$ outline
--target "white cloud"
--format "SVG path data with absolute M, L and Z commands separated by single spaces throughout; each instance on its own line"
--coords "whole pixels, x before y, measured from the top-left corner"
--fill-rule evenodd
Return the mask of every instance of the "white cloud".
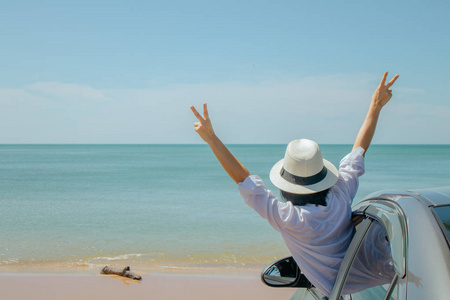
M 27 91 L 36 95 L 41 95 L 47 97 L 68 100 L 109 100 L 104 94 L 102 90 L 95 89 L 89 86 L 75 84 L 71 84 L 54 82 L 37 82 L 24 87 L 23 90 Z
M 211 116 L 216 131 L 226 143 L 285 143 L 295 138 L 306 137 L 314 139 L 321 143 L 352 143 L 365 115 L 373 91 L 378 83 L 379 78 L 366 74 L 362 75 L 342 75 L 287 79 L 250 84 L 234 82 L 174 85 L 151 89 L 98 89 L 88 86 L 51 82 L 41 82 L 28 85 L 20 89 L 0 89 L 0 127 L 9 129 L 0 134 L 0 143 L 193 143 L 201 142 L 193 130 L 194 117 L 188 108 L 192 103 L 200 110 L 202 102 L 208 102 Z M 382 113 L 375 141 L 381 143 L 450 143 L 450 137 L 448 133 L 450 108 L 444 105 L 427 103 L 421 100 L 427 93 L 422 90 L 394 86 L 394 97 Z

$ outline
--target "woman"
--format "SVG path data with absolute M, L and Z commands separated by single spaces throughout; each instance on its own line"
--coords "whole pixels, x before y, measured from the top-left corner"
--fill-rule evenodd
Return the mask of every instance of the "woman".
M 288 144 L 285 157 L 274 165 L 270 173 L 270 179 L 274 185 L 280 189 L 287 202 L 280 201 L 271 191 L 267 190 L 260 178 L 250 173 L 230 152 L 215 134 L 209 117 L 206 103 L 203 104 L 203 115 L 202 117 L 192 105 L 191 109 L 198 120 L 195 124 L 195 130 L 210 147 L 217 158 L 230 177 L 238 184 L 238 189 L 245 202 L 270 223 L 276 230 L 280 232 L 295 260 L 304 274 L 317 289 L 325 295 L 329 296 L 342 260 L 353 235 L 354 229 L 351 219 L 351 204 L 358 188 L 358 179 L 364 172 L 364 156 L 372 140 L 381 108 L 392 98 L 391 87 L 399 76 L 397 75 L 386 85 L 387 72 L 385 72 L 379 85 L 373 94 L 367 115 L 355 141 L 352 152 L 343 158 L 338 171 L 335 166 L 323 158 L 319 147 L 314 141 L 303 139 L 293 141 Z

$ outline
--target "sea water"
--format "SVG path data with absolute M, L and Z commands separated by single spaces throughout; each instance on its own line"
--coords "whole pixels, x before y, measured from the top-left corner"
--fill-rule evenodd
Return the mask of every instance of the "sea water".
M 113 262 L 172 268 L 215 267 L 231 268 L 265 264 L 277 257 L 290 255 L 279 234 L 241 199 L 235 184 L 227 175 L 206 145 L 0 145 L 0 268 L 23 267 L 93 266 Z M 375 191 L 390 189 L 414 189 L 450 185 L 450 145 L 372 145 L 366 156 L 366 174 L 362 177 L 355 201 Z M 268 187 L 278 194 L 278 190 L 271 184 L 268 175 L 273 164 L 284 156 L 285 145 L 229 145 L 230 150 L 252 173 L 260 175 Z M 351 145 L 322 145 L 321 149 L 325 157 L 337 166 L 341 158 L 351 150 Z

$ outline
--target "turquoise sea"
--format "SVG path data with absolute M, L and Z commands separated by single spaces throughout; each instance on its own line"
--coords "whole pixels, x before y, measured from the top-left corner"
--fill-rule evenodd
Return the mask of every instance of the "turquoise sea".
M 288 254 L 280 235 L 241 200 L 235 184 L 222 169 L 207 145 L 0 145 L 0 271 L 16 267 L 88 267 L 111 263 L 166 268 L 222 267 L 231 268 L 261 265 Z M 372 145 L 366 156 L 366 174 L 360 179 L 360 188 L 356 200 L 377 190 L 394 189 L 412 189 L 450 185 L 450 145 Z M 245 164 L 252 173 L 260 175 L 269 187 L 276 190 L 267 178 L 272 165 L 284 156 L 285 145 L 229 145 L 233 154 Z M 351 145 L 322 145 L 323 156 L 336 165 L 351 149 Z

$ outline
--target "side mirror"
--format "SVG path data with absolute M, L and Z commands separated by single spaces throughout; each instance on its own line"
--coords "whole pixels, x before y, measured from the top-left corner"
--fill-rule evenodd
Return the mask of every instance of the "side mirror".
M 313 286 L 309 281 L 301 272 L 298 266 L 293 257 L 285 257 L 270 264 L 264 268 L 261 274 L 261 280 L 267 285 L 273 287 L 302 287 L 309 288 Z

